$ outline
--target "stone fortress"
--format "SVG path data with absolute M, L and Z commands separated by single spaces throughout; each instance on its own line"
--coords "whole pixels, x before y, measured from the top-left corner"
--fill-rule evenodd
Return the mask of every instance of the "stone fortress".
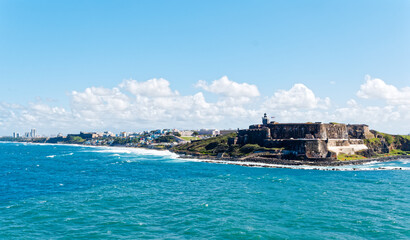
M 357 124 L 325 123 L 318 122 L 312 123 L 279 123 L 274 121 L 270 122 L 265 112 L 262 123 L 249 126 L 249 129 L 238 130 L 238 136 L 230 141 L 231 144 L 257 144 L 263 147 L 270 148 L 279 148 L 283 149 L 283 154 L 300 159 L 322 160 L 327 159 L 335 159 L 339 153 L 350 154 L 355 154 L 356 152 L 368 149 L 363 140 L 374 137 L 370 131 L 368 126 L 364 124 Z

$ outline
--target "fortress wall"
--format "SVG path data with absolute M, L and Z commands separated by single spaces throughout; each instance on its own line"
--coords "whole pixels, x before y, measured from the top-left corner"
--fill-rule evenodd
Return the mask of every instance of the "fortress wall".
M 251 125 L 250 124 L 249 129 L 257 129 L 262 128 L 265 126 L 261 124 L 253 124 L 255 125 Z
M 315 123 L 297 124 L 293 123 L 285 124 L 272 123 L 265 126 L 270 129 L 270 138 L 275 139 L 323 139 L 321 140 L 330 139 L 348 139 L 348 127 L 344 124 L 327 124 Z M 257 130 L 265 128 L 264 125 L 251 125 L 248 130 L 251 131 Z
M 332 139 L 334 140 L 330 140 L 326 141 L 329 142 L 326 144 L 330 147 L 343 146 L 349 146 L 350 144 L 349 140 L 338 140 Z
M 349 143 L 352 144 L 358 145 L 359 144 L 364 144 L 364 140 L 362 139 L 349 139 Z
M 369 127 L 367 125 L 363 124 L 349 124 L 348 126 L 347 124 L 347 129 L 349 138 L 354 139 L 367 139 L 374 138 L 374 136 L 370 131 Z
M 334 146 L 328 147 L 329 151 L 335 152 L 337 155 L 341 153 L 352 155 L 352 154 L 356 154 L 356 152 L 368 149 L 366 145 L 362 144 L 352 144 L 348 146 Z
M 296 139 L 301 138 L 305 139 L 306 138 L 310 139 L 317 138 L 321 138 L 323 137 L 323 133 L 321 131 L 321 124 L 319 123 L 316 123 L 312 124 L 268 124 L 269 129 L 270 127 L 271 137 L 274 139 L 292 139 L 290 138 Z
M 270 129 L 265 127 L 263 128 L 255 129 L 239 130 L 238 135 L 238 143 L 241 144 L 258 144 L 261 146 L 265 145 L 264 144 L 264 140 L 268 138 L 270 138 Z
M 334 124 L 330 123 L 332 124 L 323 124 L 323 129 L 326 133 L 327 134 L 326 138 L 331 139 L 348 139 L 348 135 L 347 128 L 345 124 Z
M 351 125 L 331 123 L 327 124 L 317 123 L 277 123 L 273 122 L 265 125 L 261 124 L 250 125 L 249 129 L 239 130 L 237 144 L 256 144 L 270 148 L 283 148 L 288 151 L 308 159 L 323 159 L 331 157 L 335 157 L 337 153 L 346 153 L 351 154 L 367 148 L 363 143 L 363 139 L 373 136 L 366 125 Z
M 328 154 L 328 151 L 327 144 L 325 141 L 321 140 L 307 140 L 305 143 L 305 154 L 307 158 L 326 158 Z
M 285 148 L 285 150 L 291 151 L 301 155 L 305 155 L 306 159 L 312 158 L 316 159 L 325 158 L 328 156 L 328 150 L 326 141 L 322 140 L 285 140 L 275 140 L 269 139 L 271 140 L 265 140 L 265 147 L 276 148 Z
M 264 142 L 264 147 L 271 148 L 283 148 L 290 151 L 296 152 L 299 154 L 304 154 L 305 152 L 305 140 L 282 140 L 266 139 Z

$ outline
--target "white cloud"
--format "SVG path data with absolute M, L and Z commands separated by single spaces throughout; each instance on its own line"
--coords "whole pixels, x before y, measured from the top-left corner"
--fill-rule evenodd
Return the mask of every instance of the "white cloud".
M 223 76 L 222 78 L 213 81 L 210 85 L 205 81 L 201 80 L 197 82 L 196 87 L 204 89 L 206 91 L 224 96 L 229 97 L 241 97 L 250 98 L 260 96 L 259 90 L 256 85 L 252 85 L 247 83 L 239 83 L 229 80 L 227 76 Z
M 172 91 L 169 86 L 169 82 L 163 79 L 159 80 L 152 79 L 145 82 L 138 82 L 134 80 L 127 80 L 122 82 L 118 88 L 109 89 L 92 87 L 87 89 L 83 92 L 78 92 L 74 91 L 71 95 L 72 99 L 72 111 L 75 117 L 87 121 L 93 126 L 109 126 L 120 127 L 120 125 L 130 128 L 137 126 L 140 127 L 187 127 L 187 122 L 192 126 L 202 127 L 212 126 L 230 117 L 235 114 L 247 115 L 254 112 L 246 109 L 242 106 L 242 101 L 238 100 L 234 105 L 231 98 L 225 98 L 214 103 L 210 103 L 206 101 L 204 95 L 200 92 L 193 95 L 185 96 L 179 95 L 177 91 Z M 133 97 L 129 97 L 122 89 L 133 94 Z
M 126 111 L 130 104 L 129 97 L 124 94 L 117 88 L 109 89 L 101 87 L 92 87 L 86 89 L 82 92 L 73 91 L 71 95 L 71 103 L 73 114 L 77 117 L 81 118 L 86 121 L 93 121 L 109 116 L 112 118 L 116 118 L 125 116 L 129 113 Z
M 173 92 L 170 88 L 170 83 L 166 80 L 161 78 L 157 79 L 156 78 L 143 82 L 139 82 L 135 80 L 125 80 L 118 86 L 125 89 L 131 93 L 138 96 L 163 97 L 166 97 L 176 95 L 179 93 L 177 91 Z
M 198 92 L 191 95 L 182 96 L 170 88 L 170 83 L 164 79 L 153 79 L 143 82 L 138 82 L 134 80 L 125 80 L 115 88 L 93 87 L 86 88 L 82 91 L 74 91 L 69 95 L 71 102 L 70 108 L 63 108 L 53 103 L 39 101 L 25 105 L 0 103 L 0 129 L 4 135 L 16 131 L 24 132 L 32 128 L 37 128 L 39 132 L 48 133 L 109 130 L 114 131 L 131 131 L 143 129 L 164 128 L 233 128 L 242 127 L 259 122 L 261 115 L 265 112 L 276 117 L 275 121 L 286 122 L 301 122 L 314 121 L 328 122 L 332 121 L 350 123 L 368 123 L 372 129 L 394 133 L 409 133 L 408 123 L 410 119 L 410 104 L 406 104 L 408 99 L 407 88 L 398 89 L 394 86 L 385 84 L 381 79 L 369 79 L 361 86 L 358 94 L 363 100 L 358 103 L 357 99 L 350 99 L 341 107 L 330 107 L 330 98 L 318 98 L 314 92 L 303 84 L 296 84 L 288 90 L 278 90 L 264 100 L 256 97 L 259 93 L 255 85 L 254 92 L 241 97 L 239 93 L 245 89 L 246 84 L 238 84 L 223 78 L 209 85 L 204 82 L 198 82 L 201 88 L 219 94 L 219 98 L 212 102 L 208 101 L 202 92 Z M 233 92 L 216 91 L 217 87 L 228 86 L 235 86 Z M 373 101 L 365 100 L 374 98 L 385 99 L 385 103 L 372 106 Z
M 327 109 L 330 105 L 330 98 L 321 99 L 315 96 L 312 90 L 307 87 L 303 84 L 298 83 L 294 85 L 290 90 L 279 90 L 274 93 L 273 97 L 269 98 L 265 103 L 266 109 L 316 109 L 318 108 L 323 109 Z
M 366 82 L 360 86 L 360 90 L 357 92 L 357 96 L 364 99 L 381 99 L 386 101 L 390 104 L 410 104 L 410 87 L 406 87 L 399 89 L 392 85 L 386 84 L 383 80 L 375 78 L 372 80 L 370 76 L 366 76 Z

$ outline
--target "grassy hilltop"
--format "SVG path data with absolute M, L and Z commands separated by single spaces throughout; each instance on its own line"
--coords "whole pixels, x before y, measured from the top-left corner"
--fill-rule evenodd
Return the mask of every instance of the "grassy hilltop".
M 172 149 L 176 152 L 184 153 L 194 155 L 200 155 L 217 156 L 221 154 L 228 157 L 240 157 L 245 156 L 251 153 L 260 152 L 276 152 L 282 150 L 279 148 L 268 148 L 262 147 L 256 144 L 236 145 L 228 146 L 228 139 L 236 137 L 237 136 L 236 132 L 222 136 L 218 136 L 202 140 L 192 141 L 192 142 L 176 146 Z

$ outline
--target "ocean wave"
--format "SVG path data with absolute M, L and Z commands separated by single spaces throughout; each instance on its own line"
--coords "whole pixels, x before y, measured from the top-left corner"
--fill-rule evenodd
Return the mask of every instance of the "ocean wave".
M 98 147 L 100 146 L 95 146 L 92 152 L 100 152 L 107 153 L 122 154 L 120 153 L 130 154 L 145 155 L 160 156 L 167 157 L 173 159 L 177 159 L 178 155 L 167 150 L 159 150 L 140 148 L 120 147 L 110 147 L 104 146 Z
M 410 164 L 410 159 L 401 159 L 403 160 L 398 160 L 403 164 Z
M 45 157 L 49 158 L 53 158 L 57 156 L 55 155 L 50 155 Z
M 378 162 L 376 161 L 370 163 L 373 165 L 356 165 L 334 166 L 322 166 L 300 165 L 289 165 L 273 164 L 253 162 L 244 162 L 246 161 L 241 162 L 221 160 L 202 159 L 186 158 L 178 158 L 178 160 L 190 161 L 195 162 L 202 162 L 224 164 L 245 166 L 248 167 L 279 168 L 294 169 L 306 170 L 310 170 L 333 171 L 374 171 L 397 170 L 410 170 L 410 167 L 405 167 L 392 163 L 390 165 L 386 165 L 386 162 Z

